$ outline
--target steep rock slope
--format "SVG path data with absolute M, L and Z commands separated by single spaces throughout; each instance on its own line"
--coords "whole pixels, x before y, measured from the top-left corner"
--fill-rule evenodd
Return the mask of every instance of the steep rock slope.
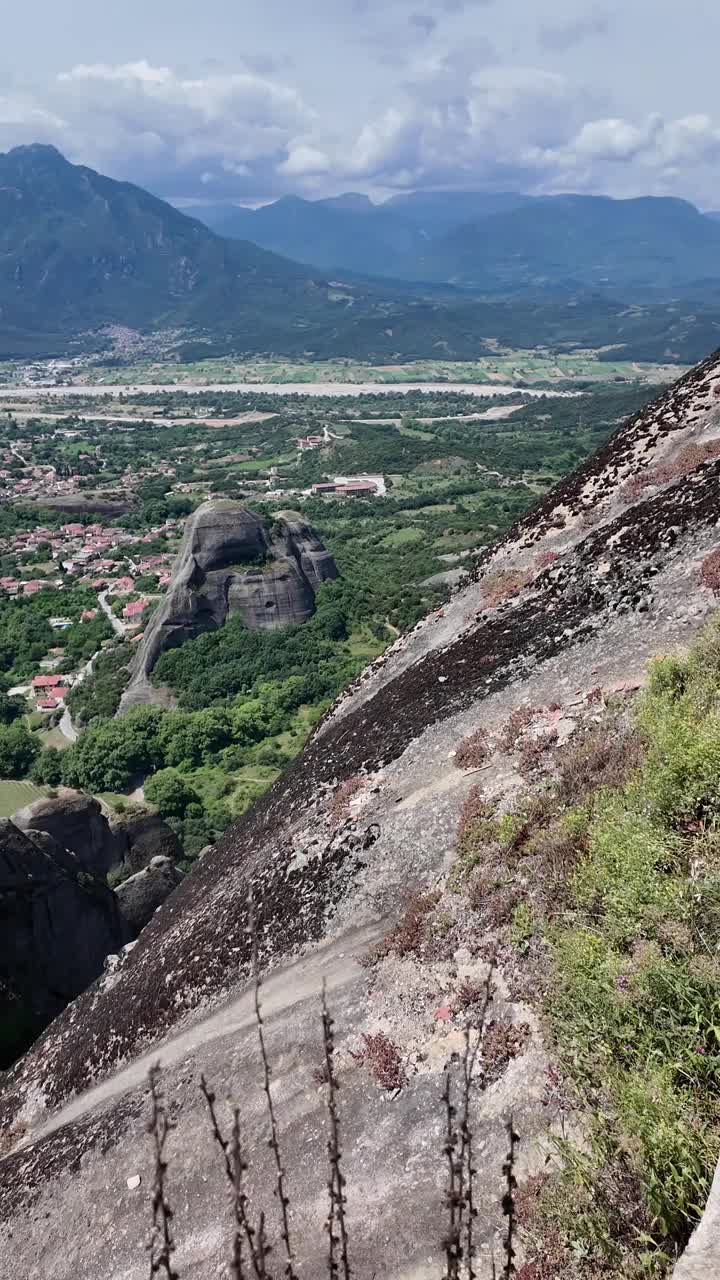
M 327 980 L 342 1065 L 343 1147 L 359 1273 L 428 1278 L 440 1274 L 442 1114 L 438 1104 L 444 1061 L 462 1046 L 462 1033 L 449 1016 L 461 983 L 481 988 L 487 970 L 486 935 L 478 926 L 451 955 L 444 949 L 424 968 L 398 949 L 369 972 L 356 963 L 399 913 L 405 891 L 433 889 L 456 858 L 458 821 L 476 782 L 476 769 L 458 769 L 452 753 L 479 726 L 493 738 L 518 708 L 538 707 L 559 738 L 603 690 L 629 690 L 640 683 L 649 657 L 684 649 L 717 603 L 701 567 L 720 541 L 720 360 L 717 353 L 624 425 L 599 454 L 561 484 L 496 547 L 484 552 L 477 573 L 447 606 L 397 642 L 336 705 L 285 777 L 234 827 L 163 907 L 110 977 L 70 1007 L 6 1080 L 0 1108 L 7 1157 L 0 1258 L 11 1278 L 30 1272 L 41 1240 L 45 1280 L 140 1277 L 146 1207 L 135 1176 L 151 1172 L 137 1145 L 147 1067 L 161 1057 L 167 1089 L 183 1112 L 171 1150 L 174 1194 L 184 1209 L 177 1261 L 184 1277 L 210 1280 L 227 1255 L 227 1226 L 219 1201 L 220 1180 L 192 1076 L 205 1070 L 219 1092 L 239 1098 L 246 1142 L 258 1164 L 253 1183 L 267 1181 L 260 1073 L 252 1028 L 252 997 L 242 988 L 249 956 L 247 891 L 256 896 L 261 962 L 271 969 L 264 996 L 268 1044 L 305 1276 L 325 1274 L 323 1167 L 310 1154 L 323 1117 L 316 1073 L 320 1054 L 317 1006 L 320 981 Z M 521 1048 L 477 1102 L 474 1125 L 482 1156 L 477 1194 L 478 1276 L 487 1277 L 504 1230 L 497 1202 L 509 1111 L 523 1137 L 516 1172 L 520 1181 L 544 1168 L 548 1136 L 563 1118 L 547 1093 L 547 1056 L 535 1015 L 501 964 L 496 1018 Z M 398 1044 L 408 1081 L 395 1100 L 367 1080 L 368 1039 L 382 1032 Z M 493 756 L 483 782 L 498 797 L 511 797 L 523 784 L 509 757 Z M 70 1216 L 85 1228 L 68 1250 L 66 1224 Z
M 311 527 L 300 517 L 290 514 L 278 517 L 271 532 L 263 520 L 236 502 L 214 500 L 201 505 L 188 522 L 167 594 L 147 627 L 133 666 L 132 678 L 121 705 L 121 712 L 134 705 L 160 700 L 162 694 L 149 683 L 160 653 L 204 632 L 221 627 L 228 616 L 239 615 L 250 630 L 266 630 L 306 621 L 314 611 L 314 591 L 324 581 L 338 577 L 334 560 Z

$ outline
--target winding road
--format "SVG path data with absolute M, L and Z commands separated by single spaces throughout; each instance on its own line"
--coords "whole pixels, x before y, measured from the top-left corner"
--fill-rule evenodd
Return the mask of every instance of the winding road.
M 122 638 L 127 634 L 122 623 L 113 613 L 107 598 L 107 590 L 98 594 L 98 603 L 110 622 L 115 634 Z M 66 706 L 58 726 L 59 730 L 68 741 L 72 743 L 77 741 L 79 735 L 72 718 L 69 708 Z M 97 650 L 86 663 L 78 674 L 75 680 L 75 686 L 83 682 L 92 672 L 95 661 L 101 650 Z

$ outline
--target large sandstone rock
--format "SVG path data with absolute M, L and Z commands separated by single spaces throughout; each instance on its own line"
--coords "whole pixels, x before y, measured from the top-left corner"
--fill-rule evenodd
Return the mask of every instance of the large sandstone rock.
M 63 788 L 56 797 L 40 799 L 13 815 L 16 826 L 27 833 L 45 832 L 60 846 L 74 853 L 81 868 L 103 880 L 109 871 L 122 863 L 125 845 L 112 831 L 98 801 L 84 793 Z
M 158 856 L 153 858 L 145 869 L 132 876 L 118 886 L 116 893 L 121 913 L 133 936 L 137 936 L 148 923 L 157 909 L 170 895 L 183 879 L 183 874 L 170 858 Z
M 113 835 L 122 845 L 125 866 L 135 873 L 141 871 L 150 864 L 155 857 L 162 857 L 175 862 L 182 859 L 183 851 L 179 840 L 173 829 L 157 814 L 144 811 L 138 813 L 126 814 L 112 819 L 110 825 Z
M 7 818 L 0 820 L 0 1067 L 7 1066 L 21 1049 L 100 974 L 105 956 L 116 951 L 131 937 L 113 893 L 101 881 L 89 875 L 75 855 L 59 846 L 46 831 L 24 833 Z
M 220 628 L 230 615 L 239 615 L 250 630 L 266 630 L 306 621 L 314 611 L 314 592 L 321 582 L 338 577 L 335 562 L 309 524 L 300 516 L 290 512 L 277 517 L 271 529 L 262 518 L 234 501 L 218 500 L 202 504 L 187 523 L 184 538 L 173 569 L 171 586 L 148 626 L 134 662 L 132 679 L 121 703 L 121 713 L 133 705 L 160 700 L 149 681 L 160 654 L 206 631 Z

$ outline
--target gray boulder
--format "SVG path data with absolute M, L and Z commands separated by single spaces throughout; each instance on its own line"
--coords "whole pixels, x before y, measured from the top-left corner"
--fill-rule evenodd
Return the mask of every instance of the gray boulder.
M 167 858 L 174 862 L 179 861 L 183 855 L 182 847 L 178 838 L 172 829 L 158 814 L 143 811 L 135 814 L 119 815 L 111 820 L 110 827 L 113 835 L 122 845 L 125 866 L 133 873 L 144 870 L 155 857 Z
M 250 630 L 266 630 L 306 621 L 315 610 L 314 592 L 321 583 L 339 575 L 334 560 L 310 525 L 298 513 L 281 513 L 270 527 L 264 519 L 235 501 L 217 500 L 204 503 L 187 522 L 183 541 L 174 565 L 170 589 L 149 622 L 133 664 L 132 678 L 121 704 L 121 712 L 137 704 L 162 701 L 162 693 L 151 685 L 150 677 L 162 652 L 202 633 L 220 628 L 229 616 L 239 615 Z
M 55 798 L 41 798 L 12 816 L 16 826 L 26 833 L 45 832 L 62 848 L 71 851 L 76 857 L 82 869 L 103 880 L 112 868 L 122 864 L 125 844 L 112 831 L 98 801 L 92 797 L 63 787 Z
M 114 894 L 102 881 L 89 874 L 74 854 L 58 845 L 47 832 L 21 831 L 12 821 L 3 818 L 0 822 L 0 1068 L 7 1065 L 72 1000 L 88 987 L 101 972 L 104 959 L 131 939 Z
M 159 906 L 161 906 L 183 879 L 183 874 L 168 857 L 154 857 L 148 866 L 119 885 L 116 894 L 122 916 L 135 938 L 148 923 Z

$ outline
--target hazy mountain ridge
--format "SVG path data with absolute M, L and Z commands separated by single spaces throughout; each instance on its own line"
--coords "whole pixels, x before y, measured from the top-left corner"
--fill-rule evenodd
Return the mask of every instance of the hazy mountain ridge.
M 617 200 L 603 196 L 528 197 L 517 193 L 428 192 L 396 196 L 381 206 L 357 206 L 357 197 L 315 202 L 289 196 L 254 211 L 240 208 L 208 211 L 208 222 L 224 235 L 247 237 L 263 247 L 325 269 L 342 267 L 362 272 L 430 282 L 449 282 L 492 293 L 512 293 L 540 288 L 595 289 L 658 296 L 676 289 L 705 288 L 708 280 L 720 281 L 720 231 L 715 214 L 703 215 L 689 201 L 660 197 Z
M 268 353 L 322 358 L 344 356 L 387 362 L 427 358 L 472 359 L 493 349 L 492 340 L 510 347 L 602 347 L 623 342 L 627 358 L 691 362 L 719 341 L 720 282 L 677 299 L 642 307 L 628 306 L 622 296 L 603 296 L 594 278 L 588 288 L 579 269 L 550 291 L 547 278 L 505 281 L 504 293 L 488 289 L 483 297 L 442 284 L 395 281 L 342 269 L 325 272 L 290 261 L 247 241 L 229 240 L 142 189 L 69 163 L 52 147 L 30 145 L 0 156 L 0 357 L 55 355 L 102 346 L 105 325 L 123 325 L 144 334 L 166 329 L 181 335 L 174 343 L 182 360 L 209 355 Z M 332 202 L 318 206 L 293 198 L 270 207 L 266 219 L 283 219 L 289 208 L 298 236 L 310 219 L 350 220 L 358 256 L 363 242 L 359 228 L 381 224 L 353 195 L 350 210 Z M 405 242 L 417 245 L 418 228 L 404 220 L 385 260 L 397 276 L 402 263 L 417 263 L 417 257 L 400 252 Z M 534 210 L 534 206 L 495 214 L 485 222 L 502 226 Z M 688 208 L 694 218 L 720 241 L 720 226 Z M 380 210 L 379 215 L 396 235 L 394 214 Z M 419 210 L 423 202 L 410 199 L 401 207 Z M 419 275 L 431 271 L 429 250 L 426 257 Z M 466 212 L 470 197 L 459 200 Z

